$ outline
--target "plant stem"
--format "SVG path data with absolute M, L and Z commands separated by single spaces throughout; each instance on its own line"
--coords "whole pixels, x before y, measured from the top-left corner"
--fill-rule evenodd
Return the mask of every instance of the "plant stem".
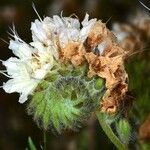
M 99 122 L 103 130 L 108 137 L 115 146 L 120 150 L 127 150 L 127 148 L 125 146 L 118 138 L 113 132 L 111 128 L 105 121 L 103 115 L 103 113 L 97 111 L 96 114 Z
M 47 131 L 43 130 L 43 141 L 44 147 L 43 145 L 43 150 L 46 150 L 47 149 L 46 142 L 46 132 Z

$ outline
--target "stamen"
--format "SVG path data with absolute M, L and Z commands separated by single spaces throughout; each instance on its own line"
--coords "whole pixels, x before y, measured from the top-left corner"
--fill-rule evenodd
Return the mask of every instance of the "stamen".
M 63 10 L 62 10 L 60 15 L 63 20 Z
M 14 35 L 9 32 L 6 33 L 10 35 L 9 39 L 11 39 L 11 37 L 14 38 Z
M 62 20 L 66 23 L 66 21 L 63 16 L 63 12 L 62 10 L 60 15 Z
M 0 71 L 0 73 L 9 78 L 13 78 L 2 71 Z
M 32 7 L 37 15 L 40 21 L 42 22 L 42 20 L 40 16 L 35 7 L 35 5 L 36 4 L 32 3 Z
M 112 15 L 106 22 L 105 24 L 106 24 L 112 19 Z
M 39 60 L 41 59 L 37 56 L 37 55 L 33 53 L 34 58 L 35 58 Z
M 77 19 L 79 19 L 79 17 L 74 13 L 70 15 L 71 18 L 74 17 Z
M 9 28 L 12 33 L 8 32 L 7 32 L 11 37 L 8 38 L 11 39 L 12 36 L 15 40 L 16 40 L 20 42 L 25 43 L 19 36 L 17 32 L 16 31 L 14 23 L 12 25 L 12 29 L 10 26 Z
M 9 45 L 9 41 L 8 43 L 5 39 L 1 38 L 0 38 L 3 42 Z
M 7 72 L 7 70 L 1 70 L 1 72 Z
M 135 49 L 135 52 L 134 52 L 130 54 L 131 53 L 127 54 L 128 57 L 127 58 L 131 57 L 132 56 L 143 52 L 148 50 L 149 49 L 146 49 L 150 47 L 146 46 L 140 49 Z

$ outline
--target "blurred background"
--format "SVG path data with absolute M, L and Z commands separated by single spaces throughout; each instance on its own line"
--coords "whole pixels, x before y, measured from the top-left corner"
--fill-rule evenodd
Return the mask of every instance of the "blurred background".
M 31 0 L 0 0 L 0 59 L 5 60 L 14 55 L 12 53 L 8 48 L 8 32 L 10 32 L 10 28 L 14 22 L 17 31 L 20 37 L 27 42 L 31 41 L 31 34 L 30 30 L 31 22 L 38 18 L 32 7 L 33 2 L 40 16 L 49 16 L 51 17 L 56 14 L 60 15 L 61 11 L 63 11 L 63 16 L 69 16 L 72 14 L 76 14 L 81 21 L 84 17 L 86 12 L 90 14 L 90 18 L 95 18 L 101 19 L 105 24 L 107 21 L 107 28 L 112 29 L 114 23 L 127 24 L 131 25 L 132 18 L 136 18 L 137 12 L 143 13 L 150 18 L 150 11 L 143 7 L 138 0 Z M 141 143 L 142 147 L 141 149 L 149 150 L 150 148 L 149 144 L 150 138 L 150 66 L 150 41 L 150 35 L 145 34 L 150 30 L 149 24 L 148 26 L 140 36 L 143 46 L 142 48 L 137 48 L 136 51 L 131 54 L 126 62 L 126 68 L 129 75 L 129 91 L 133 101 L 132 111 L 130 111 L 130 115 L 134 120 L 135 127 L 137 130 L 137 135 L 138 143 Z M 26 110 L 26 104 L 22 105 L 18 103 L 19 94 L 7 94 L 2 90 L 0 90 L 0 150 L 24 150 L 27 146 L 28 137 L 30 136 L 38 149 L 40 150 L 43 143 L 43 133 L 36 125 L 32 119 L 32 117 L 27 115 Z M 91 117 L 86 126 L 77 133 L 67 132 L 60 136 L 52 134 L 51 132 L 47 132 L 47 149 L 58 150 L 111 150 L 116 149 L 101 129 L 95 117 Z M 2 75 L 0 75 L 1 86 L 8 79 Z M 141 0 L 144 4 L 150 8 L 150 0 Z M 137 35 L 142 33 L 137 31 Z M 1 70 L 5 69 L 1 65 Z M 134 43 L 135 38 L 133 35 L 133 41 Z M 132 135 L 131 139 L 136 135 Z M 140 21 L 141 17 L 137 19 Z

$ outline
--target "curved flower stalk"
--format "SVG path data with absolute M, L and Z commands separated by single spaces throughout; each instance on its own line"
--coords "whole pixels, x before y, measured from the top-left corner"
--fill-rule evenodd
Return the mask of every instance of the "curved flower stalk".
M 8 76 L 13 79 L 11 79 L 3 85 L 3 89 L 8 93 L 19 92 L 20 96 L 19 102 L 24 103 L 30 95 L 31 99 L 28 102 L 28 113 L 32 115 L 34 119 L 40 127 L 47 131 L 50 128 L 60 133 L 66 129 L 78 130 L 90 115 L 93 112 L 99 111 L 99 113 L 103 112 L 106 116 L 110 116 L 106 119 L 100 119 L 100 121 L 105 122 L 107 125 L 104 131 L 111 130 L 110 124 L 115 121 L 116 116 L 120 117 L 123 113 L 120 113 L 122 106 L 126 103 L 125 98 L 127 90 L 127 75 L 124 68 L 124 60 L 126 56 L 126 52 L 119 46 L 114 35 L 106 27 L 100 20 L 94 19 L 89 20 L 89 16 L 87 13 L 81 24 L 77 18 L 53 16 L 53 18 L 47 17 L 43 19 L 37 20 L 31 24 L 31 28 L 33 40 L 31 43 L 27 44 L 14 33 L 14 40 L 10 40 L 10 48 L 16 56 L 5 61 L 2 62 L 6 67 Z M 117 138 L 117 136 L 109 133 L 108 136 L 112 135 Z

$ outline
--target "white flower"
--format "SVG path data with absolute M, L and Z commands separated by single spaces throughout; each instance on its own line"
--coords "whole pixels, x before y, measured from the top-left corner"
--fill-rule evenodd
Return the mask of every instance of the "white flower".
M 12 57 L 7 60 L 2 62 L 3 64 L 6 68 L 8 76 L 12 79 L 9 80 L 3 84 L 3 89 L 8 93 L 18 92 L 20 95 L 19 101 L 20 103 L 24 103 L 27 99 L 28 95 L 32 94 L 32 93 L 37 86 L 38 84 L 45 76 L 50 70 L 53 66 L 53 60 L 54 62 L 53 56 L 49 50 L 40 43 L 36 42 L 31 43 L 31 45 L 29 45 L 21 40 L 20 38 L 15 38 L 15 40 L 11 40 L 10 43 L 9 47 L 18 58 L 14 57 Z
M 37 85 L 39 81 L 39 80 L 32 78 L 31 78 L 29 73 L 28 66 L 23 62 L 19 59 L 11 57 L 11 58 L 6 61 L 3 62 L 3 65 L 5 65 L 7 70 L 8 75 L 10 75 L 10 78 L 13 78 L 7 81 L 7 82 L 3 84 L 3 90 L 4 88 L 5 92 L 10 93 L 16 92 L 20 93 L 19 103 L 23 103 L 27 100 L 27 96 L 32 93 L 35 88 Z
M 42 20 L 39 16 L 39 20 L 37 19 L 31 24 L 31 28 L 33 41 L 29 44 L 20 39 L 15 31 L 15 26 L 12 30 L 13 34 L 14 40 L 10 40 L 10 44 L 9 47 L 15 55 L 17 57 L 12 57 L 7 60 L 2 62 L 6 68 L 7 74 L 1 71 L 4 74 L 10 78 L 12 78 L 3 84 L 3 89 L 8 93 L 18 92 L 20 95 L 19 102 L 24 103 L 27 99 L 29 94 L 31 95 L 39 83 L 46 75 L 50 71 L 53 66 L 55 62 L 54 61 L 59 59 L 59 47 L 64 47 L 68 42 L 72 41 L 76 42 L 80 42 L 80 43 L 85 41 L 89 33 L 91 28 L 97 20 L 95 19 L 88 20 L 90 15 L 86 14 L 84 19 L 81 24 L 77 18 L 65 17 L 60 17 L 54 14 L 53 18 L 47 17 Z M 100 52 L 102 51 L 104 50 L 100 50 Z
M 86 14 L 84 20 L 82 22 L 82 26 L 83 26 L 80 32 L 80 37 L 83 43 L 83 41 L 85 41 L 89 33 L 91 28 L 95 23 L 97 20 L 98 19 L 93 19 L 89 20 L 89 16 L 90 15 Z
M 11 49 L 15 55 L 19 57 L 21 59 L 31 58 L 33 49 L 26 43 L 25 42 L 20 40 L 19 38 L 18 40 L 13 41 L 15 40 L 10 40 L 9 50 L 10 49 Z
M 52 44 L 52 45 L 55 44 L 56 41 L 59 41 L 60 45 L 60 46 L 64 47 L 69 41 L 74 41 L 79 42 L 77 41 L 83 42 L 85 41 L 88 35 L 91 28 L 94 24 L 96 21 L 96 19 L 93 19 L 89 20 L 89 16 L 90 15 L 86 14 L 84 19 L 82 23 L 82 29 L 79 20 L 75 18 L 65 17 L 60 17 L 56 15 L 53 16 L 53 18 L 48 17 L 44 18 L 44 20 L 43 21 L 35 20 L 35 22 L 31 24 L 31 29 L 33 36 L 33 41 L 39 41 L 47 45 Z M 48 42 L 51 41 L 53 42 Z
M 54 16 L 53 19 L 53 21 L 56 27 L 54 31 L 54 35 L 57 39 L 58 37 L 58 40 L 60 44 L 61 47 L 64 47 L 66 43 L 67 44 L 70 41 L 78 41 L 80 33 L 79 30 L 80 32 L 80 24 L 78 19 L 68 17 L 64 17 Z
M 49 17 L 46 17 L 42 22 L 37 19 L 36 19 L 34 23 L 31 23 L 31 28 L 33 41 L 39 41 L 43 43 L 48 46 L 52 44 L 51 41 L 51 30 L 53 30 L 53 29 L 50 23 Z

